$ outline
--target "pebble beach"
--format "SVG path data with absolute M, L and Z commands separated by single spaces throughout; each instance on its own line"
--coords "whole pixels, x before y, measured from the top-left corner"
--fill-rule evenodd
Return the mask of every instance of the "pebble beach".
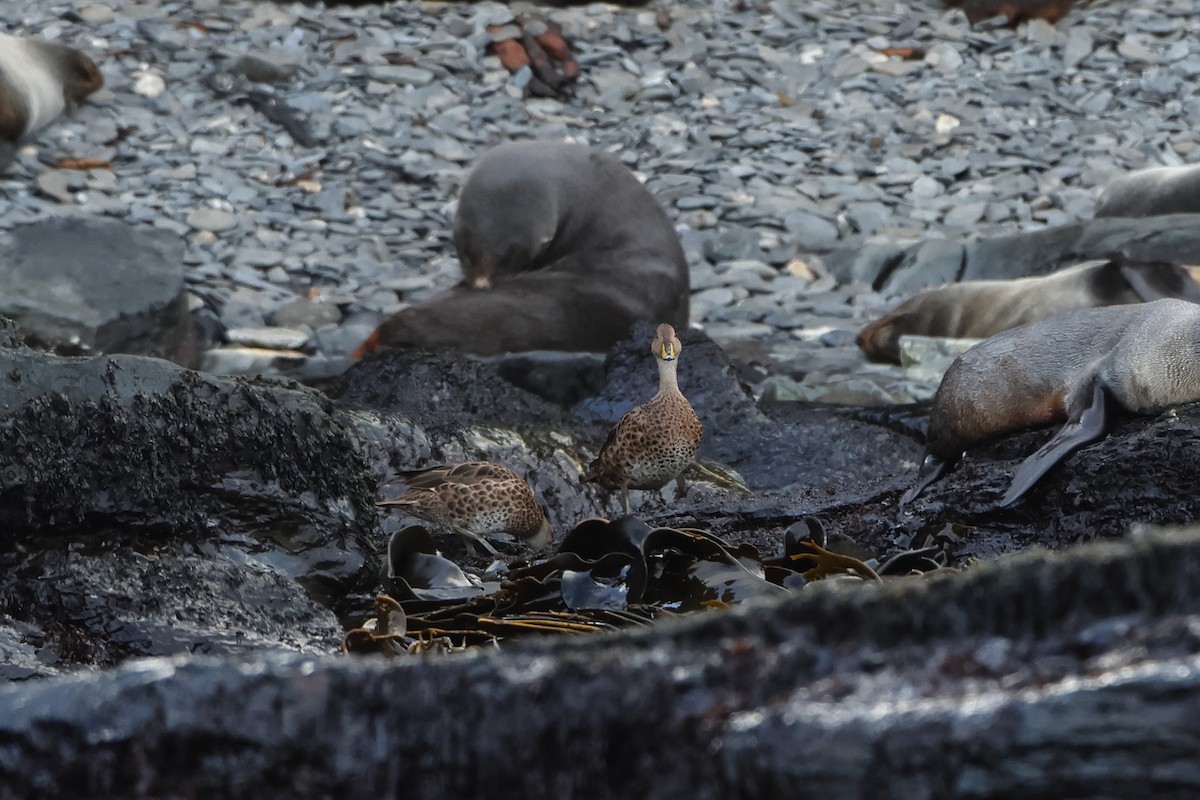
M 395 2 L 355 7 L 207 0 L 185 3 L 8 0 L 0 9 L 0 29 L 78 46 L 98 62 L 107 88 L 27 142 L 0 183 L 0 237 L 20 225 L 62 216 L 101 217 L 170 232 L 184 241 L 190 305 L 219 338 L 203 362 L 212 372 L 272 372 L 303 367 L 334 370 L 384 317 L 446 289 L 460 278 L 450 234 L 458 189 L 469 166 L 490 146 L 516 139 L 573 140 L 613 152 L 642 179 L 675 221 L 692 269 L 692 322 L 725 348 L 760 397 L 869 404 L 927 399 L 938 373 L 867 363 L 853 343 L 857 329 L 897 301 L 863 284 L 839 284 L 829 265 L 870 247 L 1016 233 L 1088 219 L 1105 182 L 1132 169 L 1199 162 L 1200 99 L 1190 90 L 1200 75 L 1199 0 L 1138 4 L 1110 1 L 1078 6 L 1054 26 L 1037 20 L 1010 29 L 998 19 L 971 26 L 963 14 L 934 2 L 826 2 L 691 0 L 627 8 L 600 3 L 564 9 L 493 3 Z M 527 73 L 511 75 L 489 51 L 489 28 L 532 10 L 561 26 L 582 69 L 574 93 L 563 99 L 526 97 Z M 67 158 L 95 160 L 92 169 L 58 169 Z

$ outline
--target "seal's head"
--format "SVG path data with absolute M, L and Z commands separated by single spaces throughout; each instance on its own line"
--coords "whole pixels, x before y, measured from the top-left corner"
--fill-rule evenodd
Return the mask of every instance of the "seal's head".
M 903 318 L 893 314 L 889 314 L 863 328 L 857 334 L 856 343 L 870 361 L 900 363 L 899 342 Z
M 83 53 L 65 46 L 32 39 L 0 34 L 0 139 L 14 144 L 27 135 L 47 124 L 63 112 L 71 110 L 103 85 L 103 79 L 95 63 Z
M 94 61 L 82 52 L 62 45 L 42 43 L 53 64 L 57 75 L 62 84 L 64 101 L 67 110 L 72 110 L 103 86 L 103 77 Z
M 499 148 L 484 155 L 468 176 L 462 188 L 454 223 L 454 244 L 464 271 L 463 285 L 470 288 L 488 288 L 498 280 L 545 266 L 544 256 L 560 230 L 560 212 L 555 178 L 546 168 L 543 161 L 553 158 L 552 153 L 541 153 L 535 148 L 521 148 L 514 152 L 509 148 Z

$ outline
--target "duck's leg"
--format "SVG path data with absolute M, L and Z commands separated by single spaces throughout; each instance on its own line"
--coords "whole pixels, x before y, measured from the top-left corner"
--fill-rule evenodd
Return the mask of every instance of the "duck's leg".
M 472 556 L 477 556 L 479 553 L 474 547 L 472 543 L 477 543 L 483 547 L 492 557 L 499 557 L 499 553 L 485 538 L 480 535 L 463 531 L 464 535 L 466 536 L 468 547 Z
M 1048 471 L 1072 452 L 1103 437 L 1107 431 L 1106 392 L 1100 381 L 1095 378 L 1090 396 L 1084 393 L 1086 404 L 1077 409 L 1073 409 L 1066 424 L 1044 445 L 1022 463 L 1015 472 L 1012 483 L 1000 502 L 1000 507 L 1010 506 L 1023 496 Z
M 628 516 L 630 514 L 629 493 L 628 486 L 622 486 L 622 498 L 624 515 Z
M 688 486 L 684 478 L 682 472 L 675 480 L 676 485 L 675 500 L 677 502 L 687 497 Z

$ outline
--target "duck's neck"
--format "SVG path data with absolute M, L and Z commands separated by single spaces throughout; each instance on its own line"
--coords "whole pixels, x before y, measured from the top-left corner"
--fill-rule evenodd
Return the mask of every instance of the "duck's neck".
M 660 359 L 656 359 L 658 368 L 659 380 L 659 395 L 679 392 L 677 377 L 677 370 L 678 360 L 672 360 L 668 361 Z

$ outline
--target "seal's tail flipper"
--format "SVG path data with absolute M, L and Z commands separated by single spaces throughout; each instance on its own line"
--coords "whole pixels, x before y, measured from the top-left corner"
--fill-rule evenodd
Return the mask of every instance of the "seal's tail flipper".
M 1094 383 L 1090 404 L 1071 417 L 1059 432 L 1020 465 L 1015 474 L 1012 483 L 1000 503 L 1000 507 L 1008 507 L 1022 497 L 1045 473 L 1071 453 L 1102 438 L 1107 430 L 1106 405 L 1106 391 L 1098 380 Z
M 941 477 L 952 464 L 930 453 L 925 458 L 920 468 L 916 482 L 902 497 L 899 503 L 899 507 L 904 507 L 918 496 L 930 485 Z

